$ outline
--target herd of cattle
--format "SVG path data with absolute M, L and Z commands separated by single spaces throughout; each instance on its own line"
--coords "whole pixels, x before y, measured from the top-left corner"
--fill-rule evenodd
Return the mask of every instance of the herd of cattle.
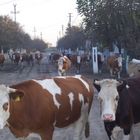
M 66 75 L 66 72 L 73 66 L 74 66 L 80 69 L 80 65 L 84 65 L 89 63 L 92 62 L 92 58 L 91 55 L 82 55 L 80 56 L 80 60 L 78 60 L 78 55 L 74 54 L 76 55 L 63 56 L 59 53 L 53 53 L 49 56 L 49 60 L 53 63 L 57 63 L 58 70 L 58 74 L 61 75 Z M 123 66 L 123 59 L 121 56 L 115 55 L 109 56 L 106 60 L 101 61 L 101 57 L 99 54 L 97 58 L 98 60 L 98 64 L 99 72 L 103 71 L 102 70 L 102 65 L 106 65 L 104 67 L 110 72 L 110 76 L 112 77 L 116 76 L 119 80 L 121 78 L 121 74 Z M 35 61 L 38 64 L 40 64 L 43 57 L 43 54 L 39 51 L 37 51 L 33 53 L 32 52 L 26 53 L 21 53 L 17 52 L 10 54 L 9 52 L 8 57 L 8 59 L 10 59 L 12 63 L 18 64 L 26 62 L 26 64 L 31 65 L 33 65 Z M 134 59 L 128 63 L 127 69 L 127 73 L 129 76 L 130 77 L 136 77 L 140 76 L 140 60 Z M 4 54 L 0 53 L 0 65 L 3 66 L 6 58 Z
M 122 74 L 123 64 L 123 59 L 121 55 L 113 55 L 108 57 L 105 63 L 105 59 L 101 59 L 101 54 L 98 54 L 97 58 L 98 60 L 98 66 L 99 72 L 103 72 L 102 71 L 103 64 L 106 70 L 107 68 L 110 73 L 110 76 L 114 78 L 114 77 L 120 79 Z M 75 65 L 77 68 L 78 70 L 78 55 L 72 55 L 68 57 L 66 56 L 58 56 L 57 60 L 58 70 L 58 74 L 62 76 L 67 74 L 65 73 L 70 69 L 72 65 Z M 126 72 L 129 77 L 136 77 L 140 76 L 140 60 L 134 59 L 127 64 Z M 80 59 L 81 59 L 79 63 L 80 65 L 84 65 L 90 62 L 91 60 L 91 56 L 89 57 L 85 55 L 84 58 L 82 55 Z M 54 58 L 53 60 L 55 60 Z
M 87 138 L 90 134 L 89 125 L 89 115 L 93 101 L 94 93 L 98 91 L 98 96 L 100 104 L 101 115 L 101 119 L 104 123 L 105 129 L 107 133 L 109 140 L 128 140 L 140 140 L 133 130 L 135 125 L 140 123 L 140 77 L 138 76 L 120 79 L 110 78 L 97 80 L 91 81 L 80 75 L 70 76 L 66 76 L 66 71 L 71 67 L 72 63 L 72 59 L 65 56 L 61 56 L 58 60 L 58 74 L 62 76 L 57 76 L 52 78 L 36 80 L 35 79 L 29 80 L 13 85 L 5 86 L 7 85 L 0 85 L 0 128 L 3 129 L 6 125 L 16 137 L 20 137 L 25 138 L 31 136 L 32 133 L 36 133 L 40 136 L 42 140 L 52 140 L 54 131 L 56 127 L 61 128 L 69 127 L 73 127 L 74 132 L 73 136 L 73 140 L 81 140 Z M 117 73 L 118 78 L 120 78 L 120 73 L 122 60 L 121 56 L 115 57 L 113 56 L 108 59 L 111 75 Z M 134 60 L 130 63 L 139 63 L 139 60 Z M 120 136 L 120 131 L 123 131 L 123 135 Z M 83 139 L 83 133 L 85 134 Z
M 34 61 L 36 61 L 39 65 L 41 61 L 41 60 L 43 57 L 42 53 L 38 51 L 34 53 L 23 53 L 17 52 L 5 54 L 0 53 L 0 65 L 3 66 L 6 60 L 7 59 L 11 60 L 11 62 L 17 65 L 21 63 L 24 63 L 25 62 L 29 65 L 33 65 Z

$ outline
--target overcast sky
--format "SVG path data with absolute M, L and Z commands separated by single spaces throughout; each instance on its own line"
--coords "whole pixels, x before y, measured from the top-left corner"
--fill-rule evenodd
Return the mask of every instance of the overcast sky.
M 0 14 L 3 15 L 9 15 L 14 21 L 14 14 L 12 13 L 14 10 L 14 5 L 16 5 L 17 14 L 16 15 L 16 21 L 20 23 L 24 30 L 32 36 L 30 37 L 35 37 L 41 38 L 46 41 L 53 44 L 53 46 L 55 46 L 57 39 L 62 36 L 62 30 L 64 34 L 69 20 L 69 13 L 71 13 L 71 24 L 74 25 L 79 25 L 81 19 L 77 12 L 76 6 L 76 0 L 0 0 Z

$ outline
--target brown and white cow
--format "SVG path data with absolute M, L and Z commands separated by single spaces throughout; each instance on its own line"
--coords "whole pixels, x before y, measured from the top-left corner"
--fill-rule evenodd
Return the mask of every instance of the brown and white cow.
M 126 138 L 130 140 L 139 140 L 138 135 L 139 131 L 135 134 L 136 131 L 133 131 L 135 127 L 140 121 L 140 78 L 128 78 L 130 79 L 125 79 L 120 82 L 116 80 L 112 79 L 94 80 L 94 84 L 97 90 L 99 91 L 98 96 L 101 106 L 101 118 L 104 122 L 105 128 L 109 138 L 109 140 L 126 140 Z M 119 135 L 122 134 L 119 132 L 123 131 L 123 135 Z
M 92 103 L 93 97 L 93 86 L 88 83 L 82 76 L 78 75 L 77 76 L 65 77 L 56 77 L 48 79 L 40 80 L 29 80 L 9 87 L 4 85 L 0 85 L 0 127 L 2 130 L 6 124 L 9 127 L 12 133 L 17 137 L 26 137 L 33 133 L 39 134 L 42 140 L 52 140 L 54 130 L 56 127 L 60 128 L 64 128 L 69 126 L 73 126 L 74 132 L 74 136 L 73 140 L 81 140 L 82 138 L 81 134 L 86 129 L 85 134 L 88 138 L 88 117 Z
M 107 60 L 107 63 L 109 67 L 111 78 L 113 75 L 117 75 L 117 78 L 120 78 L 120 73 L 122 69 L 122 57 L 121 56 L 117 56 L 113 55 L 114 56 L 110 56 Z
M 66 56 L 61 56 L 58 60 L 58 72 L 59 76 L 65 76 L 66 75 L 66 71 L 70 69 L 71 65 L 71 63 L 70 59 Z

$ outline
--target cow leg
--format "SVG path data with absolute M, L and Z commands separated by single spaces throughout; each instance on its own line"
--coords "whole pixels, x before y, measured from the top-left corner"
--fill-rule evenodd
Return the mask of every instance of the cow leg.
M 114 69 L 110 68 L 110 72 L 111 78 L 113 75 L 113 70 Z
M 42 131 L 40 132 L 41 140 L 52 140 L 54 129 L 54 127 L 51 127 L 49 128 L 45 131 L 44 132 Z
M 118 79 L 120 79 L 120 70 L 117 74 Z
M 115 127 L 112 132 L 111 139 L 112 140 L 129 140 L 129 135 L 124 135 L 123 129 L 122 129 L 119 127 Z
M 64 71 L 63 76 L 66 76 L 66 72 L 65 73 Z
M 130 134 L 130 139 L 128 140 L 140 140 L 140 123 L 136 123 L 138 124 L 134 124 L 132 127 Z
M 73 140 L 82 140 L 82 136 L 85 126 L 85 122 L 84 122 L 82 117 L 75 123 L 74 128 L 74 135 Z
M 74 136 L 73 140 L 80 140 L 84 139 L 83 135 L 85 131 L 85 136 L 88 137 L 89 135 L 89 130 L 88 115 L 88 108 L 86 104 L 82 109 L 81 112 L 81 116 L 78 120 L 74 125 Z
M 59 69 L 58 71 L 58 75 L 61 76 L 62 75 Z
M 27 136 L 29 137 L 18 139 L 21 140 L 41 140 L 41 139 L 40 135 L 39 135 L 35 133 L 31 133 Z

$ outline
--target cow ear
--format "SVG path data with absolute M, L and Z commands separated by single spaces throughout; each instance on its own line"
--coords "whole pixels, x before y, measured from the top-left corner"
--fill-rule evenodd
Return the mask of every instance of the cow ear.
M 125 82 L 122 80 L 117 80 L 117 86 L 120 86 L 124 84 Z
M 126 86 L 126 84 L 127 86 L 126 81 L 122 80 L 117 82 L 119 83 L 118 84 L 117 89 L 119 92 L 123 90 Z
M 23 99 L 24 93 L 24 92 L 20 90 L 15 90 L 17 91 L 11 92 L 9 94 L 10 99 L 14 100 L 16 102 L 21 101 L 22 97 Z
M 94 79 L 93 84 L 95 88 L 96 88 L 99 93 L 100 90 L 100 82 L 96 79 Z

